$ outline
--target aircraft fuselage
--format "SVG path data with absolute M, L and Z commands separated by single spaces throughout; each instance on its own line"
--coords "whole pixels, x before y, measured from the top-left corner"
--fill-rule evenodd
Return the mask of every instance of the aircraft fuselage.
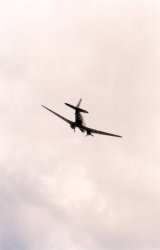
M 74 129 L 75 132 L 76 127 L 79 128 L 81 132 L 85 132 L 85 130 L 81 127 L 84 126 L 83 122 L 83 118 L 79 112 L 75 112 L 75 122 L 74 122 L 71 124 L 71 128 Z

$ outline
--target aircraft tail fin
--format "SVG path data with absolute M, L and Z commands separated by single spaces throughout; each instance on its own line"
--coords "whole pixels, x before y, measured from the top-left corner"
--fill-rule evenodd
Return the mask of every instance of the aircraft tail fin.
M 76 107 L 79 108 L 80 105 L 82 101 L 82 99 L 80 99 Z
M 77 111 L 85 113 L 87 113 L 89 112 L 85 110 L 80 108 L 79 107 L 81 103 L 82 99 L 80 99 L 77 105 L 78 106 L 74 106 L 70 104 L 66 103 L 64 104 L 70 107 L 71 108 L 72 108 Z

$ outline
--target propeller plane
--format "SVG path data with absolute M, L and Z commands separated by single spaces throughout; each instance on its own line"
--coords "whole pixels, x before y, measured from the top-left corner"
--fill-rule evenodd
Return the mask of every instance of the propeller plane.
M 71 108 L 75 110 L 75 120 L 74 122 L 64 117 L 50 109 L 43 105 L 41 106 L 52 113 L 66 122 L 67 122 L 74 131 L 75 133 L 75 129 L 78 128 L 79 128 L 81 132 L 86 132 L 86 136 L 90 136 L 89 135 L 93 136 L 94 133 L 97 134 L 105 135 L 110 136 L 118 137 L 122 137 L 122 136 L 106 132 L 101 131 L 87 127 L 85 126 L 83 118 L 81 114 L 82 113 L 87 113 L 89 112 L 85 110 L 80 108 L 80 105 L 82 101 L 82 99 L 80 99 L 77 105 L 78 106 L 74 106 L 68 103 L 66 103 L 64 104 Z

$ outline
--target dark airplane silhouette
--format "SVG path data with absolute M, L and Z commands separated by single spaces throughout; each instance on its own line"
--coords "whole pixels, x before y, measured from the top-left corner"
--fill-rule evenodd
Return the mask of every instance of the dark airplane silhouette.
M 85 110 L 80 108 L 80 106 L 82 99 L 80 99 L 77 105 L 78 106 L 74 106 L 70 104 L 66 103 L 65 104 L 71 108 L 73 108 L 75 111 L 75 122 L 69 120 L 62 116 L 50 109 L 42 105 L 42 107 L 46 109 L 54 114 L 66 122 L 70 124 L 71 128 L 75 131 L 76 127 L 80 129 L 81 132 L 86 132 L 86 136 L 90 135 L 94 136 L 91 134 L 94 133 L 98 134 L 111 136 L 118 137 L 122 137 L 122 136 L 109 133 L 101 131 L 87 127 L 84 124 L 83 118 L 80 112 L 87 113 L 89 112 Z

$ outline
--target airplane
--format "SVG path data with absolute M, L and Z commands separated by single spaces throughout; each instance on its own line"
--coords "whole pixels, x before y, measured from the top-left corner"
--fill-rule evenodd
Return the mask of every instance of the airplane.
M 82 101 L 82 99 L 80 99 L 77 105 L 78 106 L 74 106 L 68 103 L 66 103 L 64 104 L 71 108 L 75 110 L 75 122 L 71 121 L 50 109 L 43 105 L 40 105 L 44 108 L 51 112 L 55 115 L 57 116 L 69 124 L 72 129 L 74 129 L 74 133 L 76 128 L 79 128 L 82 133 L 86 132 L 86 136 L 90 136 L 89 135 L 93 136 L 93 133 L 98 134 L 117 137 L 122 137 L 122 136 L 105 132 L 90 128 L 85 126 L 83 118 L 81 114 L 82 113 L 87 113 L 89 112 L 85 110 L 80 108 L 80 105 Z

